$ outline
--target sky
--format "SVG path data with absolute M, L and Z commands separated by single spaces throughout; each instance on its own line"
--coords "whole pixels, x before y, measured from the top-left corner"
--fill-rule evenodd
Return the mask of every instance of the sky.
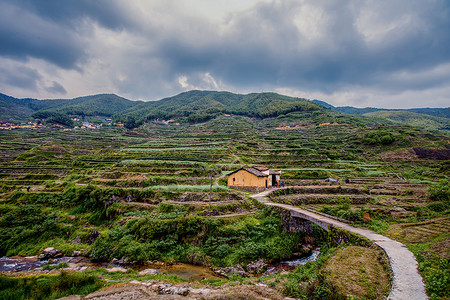
M 400 108 L 450 106 L 450 0 L 181 0 L 0 0 L 0 92 L 18 98 L 30 97 L 40 99 L 69 98 L 102 93 L 113 93 L 132 100 L 157 100 L 193 89 L 227 91 L 244 94 L 271 91 L 290 96 L 322 100 L 336 106 Z

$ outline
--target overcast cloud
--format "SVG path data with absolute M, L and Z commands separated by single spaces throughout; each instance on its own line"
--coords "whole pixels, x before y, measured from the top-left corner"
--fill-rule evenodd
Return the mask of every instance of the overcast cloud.
M 288 95 L 323 100 L 338 106 L 346 105 L 394 108 L 423 107 L 449 107 L 450 100 L 450 2 L 446 0 L 376 0 L 372 1 L 330 0 L 301 1 L 277 0 L 258 1 L 246 0 L 130 0 L 126 1 L 112 0 L 0 0 L 0 92 L 16 97 L 51 98 L 70 98 L 99 93 L 114 93 L 135 100 L 157 100 L 191 89 L 224 90 L 239 93 L 273 91 Z

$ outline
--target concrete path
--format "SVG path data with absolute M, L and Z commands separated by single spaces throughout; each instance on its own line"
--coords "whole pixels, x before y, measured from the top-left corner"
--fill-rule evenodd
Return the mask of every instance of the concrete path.
M 364 228 L 358 228 L 321 215 L 313 212 L 289 205 L 274 203 L 270 201 L 266 196 L 275 190 L 273 189 L 250 196 L 269 206 L 277 207 L 301 213 L 322 222 L 327 223 L 335 227 L 343 229 L 358 234 L 367 238 L 382 248 L 386 253 L 389 259 L 393 275 L 392 288 L 388 298 L 394 300 L 417 300 L 428 299 L 422 278 L 417 268 L 418 264 L 413 253 L 409 251 L 405 245 L 375 232 Z

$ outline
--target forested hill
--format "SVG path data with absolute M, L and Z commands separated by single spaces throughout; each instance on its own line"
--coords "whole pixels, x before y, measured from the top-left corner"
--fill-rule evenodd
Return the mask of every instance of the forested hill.
M 194 123 L 207 121 L 221 114 L 240 115 L 261 118 L 275 117 L 292 112 L 302 112 L 321 111 L 329 109 L 342 113 L 347 113 L 380 118 L 394 122 L 399 122 L 429 130 L 440 130 L 449 131 L 450 108 L 440 109 L 422 109 L 394 110 L 371 108 L 335 107 L 325 102 L 316 100 L 312 101 L 301 98 L 291 97 L 269 92 L 265 93 L 238 94 L 227 92 L 193 90 L 171 97 L 156 101 L 134 101 L 112 94 L 103 94 L 67 99 L 40 100 L 34 99 L 18 99 L 0 93 L 0 121 L 20 122 L 38 119 L 48 123 L 57 123 L 71 127 L 75 125 L 72 119 L 99 116 L 125 122 L 130 121 L 137 126 L 146 122 L 158 119 L 177 119 L 178 121 Z
M 411 112 L 415 113 L 428 115 L 436 117 L 450 118 L 450 107 L 444 108 L 421 108 L 399 109 L 391 109 L 377 108 L 371 107 L 359 108 L 351 106 L 344 106 L 336 107 L 326 102 L 318 100 L 313 100 L 312 102 L 323 107 L 331 109 L 339 112 L 351 114 L 356 114 L 361 115 L 369 113 L 377 112 L 382 111 L 396 111 Z
M 140 104 L 143 101 L 132 101 L 113 94 L 102 94 L 70 99 L 39 100 L 35 99 L 19 99 L 2 94 L 0 94 L 0 121 L 7 121 L 16 122 L 29 120 L 30 118 L 45 119 L 51 118 L 64 119 L 73 116 L 91 116 L 98 115 L 110 117 L 133 106 Z
M 265 118 L 296 111 L 307 111 L 320 110 L 320 107 L 305 99 L 289 97 L 273 93 L 256 93 L 243 95 L 226 92 L 204 91 L 188 91 L 175 96 L 157 101 L 132 101 L 113 94 L 104 94 L 68 99 L 51 100 L 17 99 L 0 93 L 0 121 L 23 121 L 32 118 L 50 120 L 64 124 L 69 121 L 71 117 L 76 116 L 82 117 L 98 115 L 102 116 L 113 117 L 118 120 L 132 117 L 139 121 L 183 117 L 195 122 L 205 120 L 214 116 L 219 113 L 238 114 L 253 117 Z
M 427 130 L 438 130 L 448 132 L 450 131 L 450 107 L 444 108 L 423 108 L 401 109 L 382 109 L 370 107 L 362 108 L 358 108 L 350 106 L 336 107 L 320 100 L 313 100 L 314 103 L 324 108 L 333 110 L 338 112 L 369 117 L 382 118 L 397 123 L 401 123 Z
M 136 118 L 143 118 L 150 120 L 157 118 L 190 117 L 191 119 L 200 118 L 205 118 L 220 113 L 235 114 L 261 118 L 272 117 L 295 111 L 307 111 L 320 110 L 321 108 L 306 99 L 289 97 L 273 93 L 255 93 L 244 95 L 227 92 L 205 91 L 199 91 L 196 90 L 182 93 L 173 97 L 163 99 L 159 101 L 146 102 L 139 104 L 122 113 L 126 116 L 132 116 Z

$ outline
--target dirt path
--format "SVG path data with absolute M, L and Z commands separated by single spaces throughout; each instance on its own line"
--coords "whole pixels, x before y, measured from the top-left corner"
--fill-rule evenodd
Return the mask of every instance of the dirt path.
M 409 251 L 405 245 L 370 230 L 363 228 L 357 228 L 352 226 L 300 208 L 289 205 L 273 203 L 266 196 L 275 190 L 271 189 L 263 192 L 250 196 L 269 206 L 279 207 L 288 210 L 295 211 L 330 225 L 356 233 L 369 239 L 382 248 L 386 253 L 389 258 L 390 263 L 393 274 L 392 288 L 388 298 L 394 300 L 411 300 L 428 299 L 425 290 L 425 286 L 417 268 L 418 264 L 413 254 Z

